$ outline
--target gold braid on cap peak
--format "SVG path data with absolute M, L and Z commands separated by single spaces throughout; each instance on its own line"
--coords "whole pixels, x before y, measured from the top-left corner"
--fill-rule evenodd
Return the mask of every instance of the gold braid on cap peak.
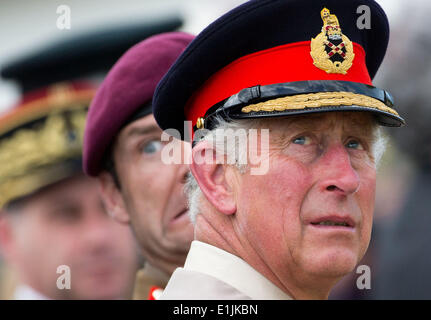
M 393 109 L 387 106 L 382 102 L 376 99 L 360 94 L 348 92 L 318 92 L 320 93 L 302 94 L 278 98 L 255 104 L 251 104 L 241 109 L 242 113 L 257 112 L 263 111 L 267 112 L 293 110 L 300 110 L 310 108 L 316 108 L 332 106 L 353 106 L 366 107 L 390 113 L 398 116 L 398 113 Z
M 42 125 L 35 125 L 30 128 L 21 128 L 13 132 L 11 136 L 4 138 L 0 141 L 0 207 L 17 197 L 22 196 L 38 188 L 37 184 L 43 179 L 37 177 L 36 173 L 45 167 L 50 166 L 73 157 L 79 157 L 82 152 L 82 146 L 86 115 L 86 105 L 81 108 L 72 110 L 53 110 L 44 121 Z

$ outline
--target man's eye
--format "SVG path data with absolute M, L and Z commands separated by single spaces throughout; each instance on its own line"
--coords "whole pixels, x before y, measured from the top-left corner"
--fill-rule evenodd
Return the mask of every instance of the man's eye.
M 51 218 L 53 221 L 62 222 L 72 223 L 73 222 L 79 221 L 79 220 L 81 216 L 80 209 L 75 207 L 66 207 L 62 208 L 59 208 L 51 212 Z
M 162 144 L 160 141 L 156 140 L 152 140 L 147 143 L 142 147 L 142 151 L 145 153 L 150 154 L 155 153 L 161 150 L 162 146 Z
M 311 144 L 311 138 L 307 136 L 299 136 L 301 137 L 296 137 L 293 141 L 294 144 L 307 145 Z
M 358 140 L 352 139 L 348 141 L 346 145 L 347 148 L 355 149 L 360 150 L 364 150 L 364 148 L 361 143 Z

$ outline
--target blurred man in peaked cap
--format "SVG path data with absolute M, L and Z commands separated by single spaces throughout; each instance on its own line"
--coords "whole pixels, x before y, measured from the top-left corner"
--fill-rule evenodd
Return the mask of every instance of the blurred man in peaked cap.
M 14 108 L 0 119 L 0 203 L 1 207 L 0 230 L 0 248 L 5 260 L 17 276 L 18 284 L 12 298 L 17 299 L 126 299 L 131 297 L 137 265 L 137 252 L 130 231 L 109 217 L 101 201 L 96 180 L 84 176 L 81 166 L 82 139 L 88 105 L 95 92 L 95 87 L 80 83 L 62 83 L 27 94 L 21 104 Z M 59 287 L 58 279 L 66 271 L 70 276 L 70 288 Z M 58 268 L 65 265 L 69 271 Z
M 186 139 L 190 133 L 183 121 L 190 121 L 194 130 L 192 172 L 186 187 L 189 196 L 190 212 L 195 228 L 195 237 L 183 268 L 178 268 L 173 274 L 161 299 L 326 299 L 335 283 L 354 268 L 367 250 L 372 228 L 377 164 L 384 148 L 379 126 L 402 126 L 404 122 L 395 109 L 389 93 L 372 85 L 372 80 L 384 57 L 388 41 L 389 29 L 386 15 L 377 3 L 371 0 L 328 1 L 294 0 L 261 0 L 247 2 L 224 15 L 201 32 L 178 59 L 158 85 L 153 100 L 153 113 L 160 127 Z M 364 5 L 370 9 L 371 29 L 359 29 L 357 8 Z
M 96 91 L 95 85 L 87 81 L 107 72 L 124 51 L 137 42 L 155 33 L 173 30 L 182 24 L 178 17 L 169 20 L 118 27 L 112 29 L 77 35 L 48 44 L 43 48 L 5 66 L 1 73 L 4 78 L 17 81 L 23 90 L 23 100 L 0 119 L 0 204 L 2 208 L 0 221 L 0 242 L 1 252 L 9 266 L 17 275 L 19 284 L 11 298 L 21 299 L 131 299 L 138 265 L 138 251 L 130 229 L 109 217 L 100 196 L 96 179 L 85 176 L 82 171 L 82 145 L 87 109 Z M 70 290 L 66 287 L 68 272 L 70 276 Z
M 90 107 L 84 142 L 84 169 L 87 174 L 99 178 L 104 201 L 107 208 L 113 217 L 132 228 L 146 261 L 144 267 L 138 274 L 135 293 L 135 299 L 157 299 L 175 268 L 183 265 L 193 236 L 193 228 L 189 219 L 186 201 L 183 189 L 188 168 L 185 164 L 171 164 L 163 162 L 161 150 L 168 143 L 161 140 L 162 131 L 158 127 L 152 114 L 151 101 L 156 85 L 175 60 L 191 41 L 194 36 L 181 32 L 171 32 L 154 36 L 139 43 L 126 52 L 113 67 L 101 85 Z M 189 145 L 178 140 L 184 152 L 190 149 Z
M 153 35 L 178 29 L 183 23 L 182 18 L 175 16 L 171 16 L 130 24 L 116 24 L 112 21 L 109 27 L 64 36 L 47 44 L 38 50 L 29 53 L 9 63 L 2 68 L 1 72 L 2 78 L 18 81 L 22 91 L 26 92 L 58 82 L 87 78 L 92 79 L 104 76 L 125 51 L 140 41 Z

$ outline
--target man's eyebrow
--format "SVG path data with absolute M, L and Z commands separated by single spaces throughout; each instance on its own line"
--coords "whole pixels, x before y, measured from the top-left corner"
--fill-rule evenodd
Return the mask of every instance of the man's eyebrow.
M 51 203 L 50 207 L 49 207 L 52 212 L 60 212 L 71 208 L 76 209 L 80 209 L 81 204 L 80 203 L 80 202 L 75 199 L 69 198 L 70 197 L 65 197 L 61 195 L 57 197 L 56 201 Z
M 346 129 L 351 130 L 355 132 L 367 135 L 373 132 L 373 128 L 375 124 L 375 120 L 371 117 L 359 117 L 361 118 L 354 117 L 350 117 L 350 119 L 344 124 L 343 129 Z
M 152 126 L 140 127 L 135 127 L 130 130 L 127 134 L 127 137 L 134 136 L 146 135 L 147 134 L 154 133 L 160 130 L 160 128 L 159 127 L 155 125 L 150 125 Z
M 299 117 L 291 119 L 290 125 L 296 125 L 308 129 L 319 129 L 327 125 L 333 125 L 334 123 L 325 124 L 321 124 L 320 120 L 325 118 L 325 115 L 321 114 L 309 114 L 306 119 L 303 117 Z M 372 127 L 371 122 L 368 121 L 368 118 L 364 117 L 356 117 L 352 115 L 348 115 L 345 119 L 345 123 L 350 128 L 352 124 L 359 128 L 365 128 Z M 307 121 L 302 121 L 305 119 Z
M 290 123 L 289 124 L 290 127 L 297 128 L 301 128 L 309 130 L 312 129 L 316 130 L 320 129 L 325 126 L 331 125 L 331 123 L 323 123 L 320 121 L 324 118 L 321 114 L 317 115 L 312 114 L 308 116 L 310 117 L 306 118 L 300 117 L 292 119 Z

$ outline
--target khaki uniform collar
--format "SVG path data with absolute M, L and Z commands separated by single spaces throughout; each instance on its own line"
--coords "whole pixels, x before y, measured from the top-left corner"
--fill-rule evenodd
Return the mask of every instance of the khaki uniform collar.
M 193 241 L 183 269 L 203 273 L 218 279 L 228 284 L 253 299 L 258 300 L 291 300 L 292 298 L 244 261 L 240 258 L 228 252 L 216 247 L 200 241 Z

